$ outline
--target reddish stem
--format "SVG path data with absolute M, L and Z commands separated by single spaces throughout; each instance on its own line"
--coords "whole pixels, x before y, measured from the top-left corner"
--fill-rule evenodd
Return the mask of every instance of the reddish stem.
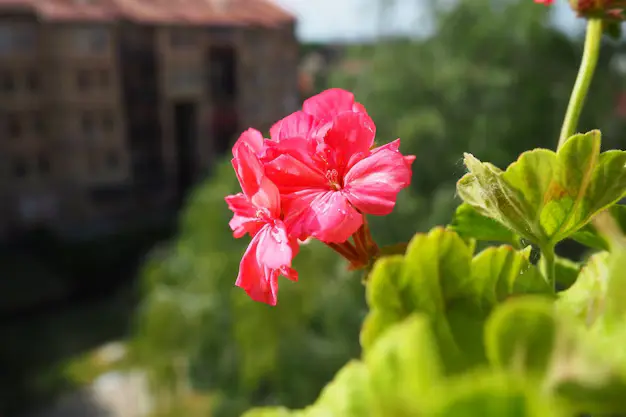
M 355 246 L 358 253 L 358 258 L 362 260 L 368 258 L 367 253 L 368 252 L 366 243 L 362 234 L 362 227 L 358 229 L 358 230 L 352 237 L 355 243 Z
M 363 224 L 352 236 L 354 244 L 349 241 L 341 243 L 326 243 L 328 246 L 350 262 L 350 269 L 360 269 L 368 265 L 375 256 L 379 253 L 379 249 L 372 237 L 365 216 L 363 216 Z
M 363 244 L 366 249 L 365 254 L 369 260 L 371 258 L 375 256 L 379 253 L 379 249 L 372 236 L 366 217 L 364 215 L 364 221 L 362 226 L 357 233 L 359 234 L 359 238 L 363 243 Z
M 334 250 L 349 261 L 354 262 L 358 257 L 356 250 L 349 242 L 345 242 L 341 244 L 333 243 L 326 243 L 330 248 Z

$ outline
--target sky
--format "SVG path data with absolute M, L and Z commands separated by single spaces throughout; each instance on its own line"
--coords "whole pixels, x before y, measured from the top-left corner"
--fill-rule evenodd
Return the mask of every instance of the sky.
M 380 20 L 381 10 L 369 7 L 372 3 L 367 0 L 274 0 L 277 4 L 299 16 L 298 35 L 301 40 L 309 42 L 322 41 L 355 41 L 371 39 L 381 32 L 388 34 L 407 34 L 428 31 L 430 22 L 417 0 L 396 0 L 396 6 L 387 12 L 383 25 Z M 553 21 L 556 26 L 568 32 L 573 32 L 580 28 L 580 22 L 569 8 L 566 0 L 555 1 L 550 11 L 553 17 Z

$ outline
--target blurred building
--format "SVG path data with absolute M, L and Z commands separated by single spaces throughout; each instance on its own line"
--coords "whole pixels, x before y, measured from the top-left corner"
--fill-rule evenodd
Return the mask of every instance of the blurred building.
M 264 129 L 298 107 L 298 45 L 294 34 L 295 18 L 267 0 L 0 0 L 0 236 L 38 226 L 48 227 L 63 234 L 85 234 L 108 230 L 175 208 L 191 184 L 205 172 L 218 154 L 229 152 L 233 138 L 249 125 Z

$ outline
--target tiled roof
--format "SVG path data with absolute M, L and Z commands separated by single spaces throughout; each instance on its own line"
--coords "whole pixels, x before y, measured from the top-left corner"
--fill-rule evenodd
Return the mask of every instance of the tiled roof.
M 296 18 L 269 0 L 0 0 L 0 11 L 8 9 L 21 10 L 27 9 L 32 10 L 41 18 L 45 20 L 66 21 L 110 21 L 120 19 L 135 21 L 139 23 L 162 24 L 232 25 L 264 25 L 271 26 L 284 23 L 291 22 Z

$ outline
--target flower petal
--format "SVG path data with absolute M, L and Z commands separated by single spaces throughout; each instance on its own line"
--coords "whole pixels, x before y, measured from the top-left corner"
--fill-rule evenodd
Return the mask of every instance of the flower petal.
M 282 274 L 292 280 L 297 281 L 298 274 L 291 266 L 292 257 L 297 253 L 298 249 L 297 241 L 294 239 L 282 241 L 286 236 L 284 225 L 281 223 L 276 226 L 266 224 L 252 239 L 242 258 L 238 275 L 235 285 L 243 289 L 253 300 L 271 305 L 277 305 L 278 277 Z M 276 234 L 281 235 L 280 239 L 276 239 Z
M 264 146 L 264 139 L 262 133 L 255 129 L 249 128 L 241 134 L 236 142 L 233 147 L 233 156 L 235 156 L 238 148 L 245 144 L 249 146 L 256 155 L 262 155 Z
M 283 154 L 266 164 L 266 172 L 268 176 L 278 187 L 281 193 L 290 193 L 306 189 L 325 189 L 329 185 L 324 175 L 319 169 L 309 166 L 290 154 Z
M 371 154 L 374 154 L 381 151 L 386 150 L 390 150 L 396 152 L 400 151 L 399 150 L 400 144 L 400 139 L 396 139 L 396 140 L 380 146 L 371 150 Z
M 299 278 L 299 276 L 298 272 L 294 269 L 293 268 L 284 266 L 280 270 L 280 274 L 284 276 L 292 281 L 297 282 Z
M 267 164 L 281 155 L 288 154 L 310 166 L 316 165 L 311 156 L 312 152 L 315 148 L 313 143 L 303 137 L 292 137 L 290 138 L 285 138 L 279 142 L 267 141 L 267 147 L 262 162 L 267 165 Z
M 378 147 L 372 150 L 370 154 L 374 154 L 383 150 L 399 151 L 400 143 L 400 139 L 397 139 L 384 145 Z M 415 161 L 416 157 L 415 155 L 405 155 L 404 160 L 409 169 L 414 161 Z
M 346 241 L 350 236 L 356 232 L 363 222 L 363 217 L 348 201 L 341 191 L 304 190 L 285 197 L 285 223 L 291 235 L 301 240 L 311 236 L 328 243 L 341 243 Z
M 237 279 L 235 285 L 241 288 L 255 301 L 265 303 L 273 306 L 277 304 L 278 281 L 279 271 L 270 268 L 259 262 L 257 255 L 257 251 L 260 241 L 260 232 L 251 241 L 242 258 Z
M 259 262 L 272 269 L 279 269 L 285 266 L 291 267 L 293 254 L 292 250 L 285 226 L 281 221 L 277 221 L 274 225 L 267 225 L 258 233 L 259 241 L 257 248 L 257 258 Z
M 280 215 L 280 195 L 278 189 L 274 183 L 265 176 L 265 170 L 259 159 L 248 146 L 240 146 L 234 150 L 236 156 L 231 160 L 243 192 L 257 208 L 263 208 L 268 210 L 273 217 L 278 218 Z
M 289 266 L 283 265 L 280 269 L 280 274 L 284 276 L 292 281 L 297 282 L 299 278 L 297 271 Z M 292 252 L 292 260 L 299 252 L 299 244 L 298 240 L 292 237 L 289 242 Z
M 365 110 L 362 105 L 355 106 L 355 99 L 353 94 L 345 90 L 337 88 L 333 88 L 324 91 L 304 101 L 303 106 L 303 111 L 313 116 L 323 123 L 327 123 L 333 120 L 336 115 L 342 112 L 364 112 Z
M 349 170 L 344 179 L 344 190 L 350 202 L 363 213 L 375 215 L 385 215 L 390 213 L 395 205 L 398 192 L 410 184 L 412 174 L 410 166 L 403 155 L 396 151 L 388 149 L 374 150 L 371 155 L 358 162 Z
M 279 142 L 282 140 L 295 137 L 307 138 L 314 132 L 317 125 L 315 118 L 313 116 L 302 111 L 297 111 L 282 119 L 273 125 L 270 129 L 270 136 L 272 141 Z
M 244 194 L 238 192 L 238 194 L 225 197 L 225 200 L 230 210 L 234 212 L 234 217 L 230 220 L 229 225 L 233 231 L 234 237 L 239 238 L 248 233 L 253 236 L 264 225 L 258 219 L 256 215 L 256 208 Z
M 359 154 L 367 154 L 374 143 L 375 133 L 375 129 L 374 125 L 366 114 L 348 112 L 350 113 L 342 113 L 335 117 L 324 139 L 324 144 L 328 146 L 325 150 L 325 159 L 330 161 L 334 164 L 334 168 L 343 173 L 353 156 Z

